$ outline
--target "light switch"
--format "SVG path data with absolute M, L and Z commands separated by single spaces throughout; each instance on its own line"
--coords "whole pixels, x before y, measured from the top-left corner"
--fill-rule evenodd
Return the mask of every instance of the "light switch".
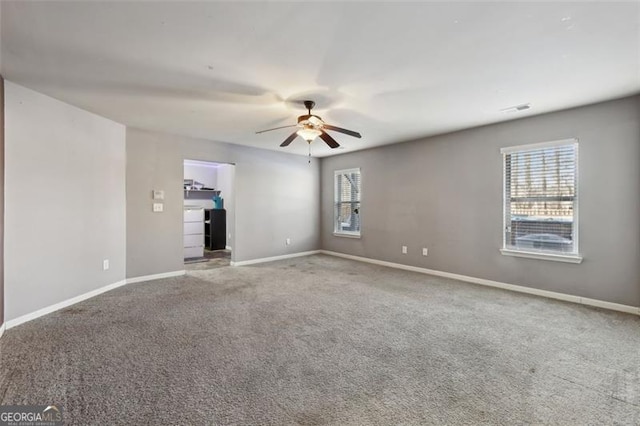
M 153 203 L 153 212 L 163 212 L 163 204 L 161 203 Z
M 156 200 L 164 200 L 164 190 L 153 190 L 153 199 Z

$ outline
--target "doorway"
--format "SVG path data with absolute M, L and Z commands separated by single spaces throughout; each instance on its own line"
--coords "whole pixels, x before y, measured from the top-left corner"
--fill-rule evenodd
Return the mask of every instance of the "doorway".
M 184 261 L 186 270 L 205 270 L 229 266 L 233 247 L 232 241 L 235 234 L 235 214 L 234 210 L 235 200 L 234 188 L 235 168 L 234 164 L 220 162 L 185 159 L 183 166 L 183 198 Z

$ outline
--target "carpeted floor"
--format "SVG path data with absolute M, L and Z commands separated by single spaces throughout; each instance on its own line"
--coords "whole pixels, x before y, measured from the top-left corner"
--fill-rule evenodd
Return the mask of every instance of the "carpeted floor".
M 128 285 L 7 331 L 0 341 L 0 403 L 5 404 L 61 404 L 69 424 L 513 424 L 585 425 L 590 424 L 640 425 L 640 318 L 633 316 L 320 255 L 318 255 L 253 266 L 192 271 L 185 277 Z

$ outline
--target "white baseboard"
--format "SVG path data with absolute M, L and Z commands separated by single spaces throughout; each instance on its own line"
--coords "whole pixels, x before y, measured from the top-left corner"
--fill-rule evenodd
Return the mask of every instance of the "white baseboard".
M 180 271 L 175 271 L 163 273 L 148 275 L 129 278 L 125 279 L 127 284 L 136 283 L 154 280 L 179 276 L 185 275 L 186 271 L 184 270 L 178 270 Z
M 421 273 L 459 280 L 460 281 L 529 294 L 591 306 L 622 312 L 640 315 L 640 307 L 631 306 L 577 296 L 522 286 L 473 277 L 463 275 L 417 267 L 352 255 L 324 250 L 320 250 L 320 253 L 324 254 L 378 265 Z
M 10 329 L 16 326 L 64 308 L 96 296 L 124 285 L 134 283 L 164 278 L 184 275 L 186 271 L 182 270 L 165 273 L 129 278 L 117 282 L 80 295 L 30 313 L 5 322 L 4 327 Z
M 640 316 L 640 307 L 636 307 L 609 302 L 600 300 L 581 297 L 579 303 L 590 306 L 611 310 L 635 314 Z
M 232 247 L 228 245 L 226 245 L 225 248 L 227 250 L 232 250 Z
M 300 252 L 289 254 L 283 255 L 264 258 L 254 259 L 244 261 L 236 262 L 231 262 L 231 266 L 243 266 L 255 264 L 275 261 L 304 256 L 307 256 L 315 254 L 318 254 L 322 251 L 318 250 L 314 250 L 312 251 Z
M 77 303 L 127 284 L 126 280 L 122 280 L 117 282 L 80 295 L 49 306 L 38 310 L 28 314 L 23 315 L 14 319 L 6 321 L 5 325 L 7 330 L 24 323 L 64 308 Z
M 0 339 L 4 333 L 6 326 L 6 322 L 5 322 L 0 325 Z

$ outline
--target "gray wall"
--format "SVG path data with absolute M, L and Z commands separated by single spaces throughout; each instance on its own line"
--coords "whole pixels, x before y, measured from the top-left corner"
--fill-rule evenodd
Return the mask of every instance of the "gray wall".
M 228 247 L 232 247 L 231 242 L 234 231 L 235 223 L 234 224 L 235 212 L 234 182 L 235 176 L 235 166 L 230 164 L 223 164 L 218 169 L 218 187 L 221 191 L 221 195 L 224 201 L 224 206 L 227 211 L 227 220 L 226 229 L 227 227 L 226 244 Z M 319 214 L 316 220 L 318 220 L 317 224 L 319 227 Z M 318 230 L 318 238 L 319 236 L 319 228 Z M 319 174 L 319 167 L 317 171 Z
M 4 79 L 0 75 L 0 325 L 4 324 L 4 173 L 4 93 Z
M 127 128 L 127 278 L 183 270 L 183 199 L 182 184 L 184 159 L 232 163 L 236 164 L 234 186 L 236 235 L 232 235 L 233 260 L 240 261 L 319 249 L 319 162 L 314 160 L 308 165 L 306 157 L 191 138 Z M 151 192 L 155 189 L 165 190 L 164 213 L 152 213 Z M 285 246 L 285 238 L 291 238 L 292 245 Z
M 125 276 L 125 162 L 125 127 L 119 124 L 7 81 L 5 88 L 6 131 L 5 202 L 5 295 L 6 319 L 10 320 L 122 280 Z M 102 259 L 110 259 L 110 270 L 102 271 Z
M 421 140 L 377 148 L 323 159 L 321 164 L 322 186 L 322 218 L 321 245 L 323 249 L 492 280 L 636 306 L 640 306 L 640 230 L 638 214 L 640 206 L 640 96 L 614 101 L 482 127 Z M 502 168 L 501 147 L 562 139 L 579 137 L 579 228 L 580 252 L 585 256 L 582 265 L 503 256 L 498 252 L 502 242 Z M 363 183 L 362 208 L 362 239 L 350 239 L 333 236 L 333 170 L 361 166 Z M 408 245 L 409 254 L 401 255 L 401 245 Z M 427 258 L 421 255 L 422 246 L 430 249 Z

